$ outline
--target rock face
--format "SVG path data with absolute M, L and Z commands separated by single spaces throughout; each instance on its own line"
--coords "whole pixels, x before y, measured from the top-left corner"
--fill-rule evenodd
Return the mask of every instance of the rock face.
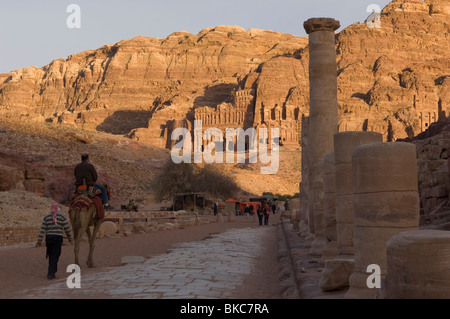
M 407 136 L 413 136 L 425 130 L 429 125 L 440 117 L 448 115 L 450 103 L 448 95 L 450 60 L 447 53 L 450 45 L 449 37 L 450 23 L 448 12 L 450 1 L 434 1 L 398 0 L 392 2 L 384 8 L 381 14 L 381 28 L 368 28 L 366 24 L 355 24 L 342 31 L 338 36 L 337 42 L 339 75 L 338 79 L 339 87 L 338 100 L 340 104 L 341 130 L 373 130 L 383 133 L 385 140 L 391 141 Z
M 193 129 L 194 119 L 205 120 L 205 127 L 280 127 L 281 142 L 299 148 L 300 136 L 307 145 L 309 109 L 309 54 L 307 38 L 263 30 L 220 26 L 206 29 L 195 35 L 185 32 L 176 32 L 163 39 L 138 37 L 69 56 L 66 60 L 58 59 L 41 68 L 31 67 L 0 74 L 0 118 L 21 119 L 32 126 L 34 122 L 58 124 L 76 129 L 95 130 L 119 135 L 165 148 L 171 148 L 171 132 L 178 127 Z M 411 138 L 433 127 L 432 123 L 448 116 L 450 105 L 450 0 L 394 0 L 382 10 L 380 28 L 369 28 L 366 23 L 355 23 L 336 35 L 337 88 L 338 96 L 338 131 L 373 131 L 381 133 L 384 141 Z M 77 150 L 65 155 L 64 166 L 45 158 L 29 158 L 43 153 L 29 142 L 25 146 L 34 152 L 0 154 L 0 190 L 27 190 L 36 194 L 50 195 L 58 200 L 66 197 L 72 185 L 71 167 L 89 142 L 81 133 L 70 137 Z M 437 143 L 427 140 L 417 141 L 419 160 L 419 189 L 424 219 L 441 224 L 447 223 L 448 211 L 448 171 L 446 167 L 448 137 L 441 134 Z M 101 155 L 97 163 L 106 170 L 134 167 L 136 163 L 143 164 L 136 176 L 152 175 L 144 159 L 136 157 L 132 162 L 110 160 Z M 124 176 L 104 174 L 106 183 L 118 184 Z M 126 200 L 136 192 L 128 188 L 121 193 Z M 3 147 L 10 145 L 6 134 L 4 139 L 0 129 L 0 141 Z M 308 176 L 303 176 L 302 187 L 307 185 Z M 147 184 L 143 182 L 141 188 L 144 193 Z M 135 178 L 127 177 L 131 183 L 136 183 Z M 262 183 L 252 179 L 253 186 Z M 51 155 L 52 145 L 47 146 Z M 427 173 L 431 168 L 433 177 Z M 16 149 L 14 144 L 7 149 Z
M 215 107 L 221 103 L 229 101 L 231 94 L 241 82 L 251 86 L 258 76 L 248 75 L 259 67 L 257 74 L 267 71 L 271 75 L 281 67 L 293 71 L 293 76 L 286 78 L 283 90 L 284 98 L 297 83 L 291 81 L 299 71 L 291 63 L 299 61 L 290 57 L 307 44 L 305 39 L 286 34 L 254 29 L 246 30 L 239 27 L 219 27 L 205 29 L 195 36 L 186 32 L 176 32 L 163 39 L 138 37 L 111 45 L 69 56 L 67 60 L 59 59 L 40 69 L 31 67 L 0 75 L 0 109 L 8 116 L 29 116 L 52 122 L 65 123 L 115 133 L 124 134 L 158 144 L 158 137 L 163 136 L 174 120 L 193 120 L 192 109 L 204 106 Z M 281 94 L 267 91 L 268 97 L 257 101 L 278 100 Z
M 449 171 L 450 163 L 448 155 L 448 151 L 450 146 L 450 118 L 446 118 L 438 121 L 431 124 L 427 130 L 418 135 L 413 138 L 400 140 L 410 142 L 416 145 L 417 151 L 418 174 L 421 209 L 421 224 L 430 227 L 444 229 L 450 228 L 450 203 L 449 198 L 450 180 Z
M 111 205 L 117 207 L 121 204 L 128 202 L 129 198 L 143 199 L 149 196 L 149 184 L 152 178 L 161 171 L 169 156 L 167 150 L 162 150 L 150 145 L 139 143 L 126 138 L 100 132 L 81 132 L 74 128 L 62 128 L 57 126 L 21 121 L 10 122 L 1 120 L 0 136 L 0 213 L 8 213 L 8 203 L 9 192 L 22 192 L 45 199 L 51 199 L 66 204 L 74 190 L 74 166 L 81 161 L 81 153 L 88 153 L 99 175 L 98 183 L 110 185 L 111 192 Z M 26 209 L 27 203 L 23 200 L 20 204 Z
M 307 39 L 286 34 L 255 29 L 245 30 L 239 27 L 219 26 L 205 29 L 196 35 L 185 32 L 176 32 L 163 39 L 138 37 L 69 56 L 66 60 L 58 59 L 43 68 L 29 67 L 0 75 L 0 113 L 7 117 L 28 117 L 41 121 L 61 123 L 123 135 L 163 147 L 170 147 L 170 130 L 176 127 L 192 125 L 197 108 L 208 107 L 220 113 L 221 108 L 234 108 L 240 103 L 235 92 L 251 92 L 245 102 L 248 107 L 244 117 L 249 125 L 262 125 L 269 120 L 263 118 L 267 113 L 273 121 L 279 113 L 282 121 L 272 123 L 283 128 L 286 140 L 299 144 L 301 116 L 308 115 L 309 100 Z M 385 7 L 381 14 L 380 28 L 369 28 L 366 23 L 355 23 L 336 35 L 338 78 L 339 131 L 358 130 L 371 130 L 380 132 L 387 141 L 413 136 L 423 131 L 433 122 L 449 114 L 450 102 L 450 35 L 450 0 L 395 0 Z
M 60 200 L 68 197 L 73 190 L 73 168 L 70 164 L 66 166 L 50 164 L 48 160 L 49 156 L 42 154 L 27 154 L 3 149 L 0 153 L 0 191 L 20 190 L 24 190 L 35 194 L 51 196 Z

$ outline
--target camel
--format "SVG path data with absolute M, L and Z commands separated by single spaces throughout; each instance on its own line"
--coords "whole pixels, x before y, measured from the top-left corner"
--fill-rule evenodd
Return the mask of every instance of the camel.
M 103 218 L 99 218 L 97 214 L 97 210 L 95 205 L 91 205 L 88 210 L 84 210 L 80 208 L 71 208 L 69 211 L 69 215 L 72 226 L 74 241 L 75 264 L 79 265 L 80 267 L 78 255 L 79 255 L 80 242 L 85 231 L 87 235 L 89 243 L 89 254 L 86 263 L 90 269 L 94 267 L 93 256 L 96 236 L 99 230 Z M 90 226 L 94 226 L 92 234 L 91 233 Z

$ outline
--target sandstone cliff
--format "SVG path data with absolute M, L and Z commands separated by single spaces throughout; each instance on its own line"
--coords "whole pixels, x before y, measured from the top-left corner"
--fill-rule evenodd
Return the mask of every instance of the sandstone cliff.
M 345 29 L 337 36 L 339 103 L 341 130 L 367 129 L 382 132 L 387 140 L 416 136 L 440 117 L 448 116 L 450 108 L 450 57 L 448 53 L 450 48 L 450 1 L 446 0 L 419 1 L 415 0 L 395 0 L 382 10 L 380 28 L 368 28 L 365 23 L 357 23 Z
M 195 35 L 184 32 L 176 32 L 163 39 L 140 37 L 122 41 L 115 44 L 69 56 L 66 60 L 59 59 L 40 69 L 33 67 L 13 71 L 7 74 L 0 75 L 0 108 L 6 116 L 27 116 L 53 122 L 76 124 L 80 127 L 124 134 L 136 128 L 149 126 L 148 122 L 150 118 L 159 125 L 159 119 L 169 120 L 186 118 L 193 107 L 209 105 L 214 106 L 229 99 L 230 93 L 248 73 L 255 69 L 262 63 L 278 56 L 291 55 L 305 46 L 307 40 L 290 35 L 254 29 L 246 30 L 239 27 L 218 26 L 214 28 L 208 28 Z
M 245 30 L 239 27 L 219 26 L 205 29 L 196 35 L 185 32 L 176 32 L 163 39 L 139 37 L 72 55 L 65 60 L 59 59 L 42 68 L 31 67 L 0 75 L 0 110 L 3 115 L 13 117 L 27 116 L 42 121 L 71 124 L 88 129 L 95 129 L 118 134 L 123 134 L 164 147 L 166 143 L 160 139 L 170 120 L 193 121 L 193 109 L 203 106 L 215 107 L 224 102 L 230 102 L 232 92 L 240 88 L 254 88 L 253 106 L 296 105 L 306 116 L 308 111 L 308 60 L 307 39 L 270 31 L 253 29 Z M 446 0 L 394 0 L 382 10 L 380 28 L 370 28 L 364 23 L 355 23 L 337 34 L 336 40 L 338 71 L 340 130 L 374 130 L 383 133 L 386 141 L 415 135 L 425 130 L 428 125 L 449 113 L 450 59 L 449 55 L 450 2 Z
M 251 90 L 250 106 L 254 107 L 252 116 L 257 115 L 260 108 L 287 110 L 295 106 L 297 120 L 309 114 L 308 39 L 277 32 L 226 26 L 206 28 L 196 35 L 185 32 L 176 32 L 163 39 L 138 37 L 69 56 L 66 60 L 58 59 L 41 68 L 31 67 L 0 74 L 0 115 L 6 119 L 23 119 L 29 125 L 35 122 L 69 125 L 76 129 L 101 131 L 127 137 L 163 148 L 167 146 L 168 128 L 192 125 L 195 110 L 202 107 L 216 108 L 220 105 L 234 104 L 233 95 L 238 90 Z M 385 140 L 412 137 L 427 129 L 431 123 L 448 115 L 450 104 L 450 0 L 394 0 L 382 10 L 380 28 L 369 28 L 366 23 L 354 23 L 335 36 L 338 68 L 339 130 L 374 130 L 382 133 Z M 280 178 L 290 178 L 291 194 L 296 192 L 300 173 L 290 174 L 285 170 Z M 258 186 L 260 192 L 264 188 L 261 178 L 253 175 L 249 188 Z M 300 167 L 298 162 L 284 165 L 288 167 Z

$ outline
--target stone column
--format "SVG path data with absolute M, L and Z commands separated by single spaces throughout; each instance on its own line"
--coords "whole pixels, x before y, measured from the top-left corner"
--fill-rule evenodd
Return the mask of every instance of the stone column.
M 312 201 L 314 212 L 314 239 L 311 244 L 311 248 L 309 254 L 317 258 L 316 262 L 322 263 L 321 256 L 326 243 L 325 230 L 325 222 L 324 199 L 324 159 L 322 159 L 313 166 L 313 170 L 315 174 L 313 177 L 311 193 L 313 194 Z
M 352 156 L 354 149 L 363 144 L 378 142 L 382 142 L 382 134 L 373 132 L 342 132 L 334 134 L 334 164 L 335 192 L 335 208 L 337 256 L 332 260 L 326 260 L 324 269 L 318 286 L 324 291 L 341 289 L 349 286 L 349 279 L 354 270 L 353 229 L 353 185 Z
M 301 175 L 301 181 L 299 185 L 300 203 L 300 222 L 305 230 L 300 235 L 306 238 L 310 232 L 309 225 L 310 224 L 309 219 L 309 173 L 308 150 L 308 123 L 309 117 L 302 114 L 301 123 Z
M 314 239 L 314 235 L 310 233 L 309 222 L 309 214 L 308 216 L 309 208 L 309 199 L 308 194 L 309 190 L 307 181 L 307 177 L 306 178 L 302 178 L 302 182 L 300 184 L 300 197 L 299 226 L 298 224 L 299 232 L 299 236 L 306 241 L 305 247 L 310 248 L 311 244 L 310 242 Z M 307 176 L 303 174 L 304 171 L 302 167 L 302 175 Z
M 324 163 L 324 210 L 325 232 L 325 237 L 326 239 L 325 246 L 322 251 L 322 258 L 323 260 L 335 258 L 337 254 L 337 242 L 336 219 L 335 192 L 335 175 L 334 152 L 332 152 L 325 156 Z
M 387 254 L 387 278 L 386 276 L 387 293 L 386 298 L 391 299 L 450 299 L 450 231 L 442 230 L 427 230 L 415 230 L 403 232 L 396 235 L 389 239 L 386 246 Z
M 349 280 L 350 286 L 344 298 L 384 298 L 383 287 L 368 287 L 367 280 L 374 270 L 368 270 L 369 265 L 376 265 L 379 269 L 380 279 L 378 283 L 382 284 L 387 273 L 386 244 L 391 237 L 401 232 L 417 229 L 419 224 L 420 204 L 418 189 L 417 161 L 416 156 L 416 145 L 409 143 L 392 142 L 388 143 L 376 143 L 359 146 L 353 153 L 353 176 L 354 238 L 355 264 L 354 271 Z M 407 257 L 404 262 L 411 263 Z M 422 274 L 426 276 L 426 270 Z
M 300 229 L 299 228 L 300 216 L 300 198 L 294 198 L 290 200 L 289 201 L 289 210 L 287 211 L 290 215 L 290 218 L 293 225 L 293 229 L 296 230 Z
M 353 152 L 358 146 L 371 143 L 382 142 L 382 134 L 376 132 L 354 131 L 349 131 L 334 134 L 335 177 L 336 185 L 336 224 L 337 230 L 338 252 L 339 258 L 344 259 L 354 259 L 353 229 L 353 185 L 352 156 Z
M 320 250 L 321 258 L 320 263 L 325 265 L 318 284 L 320 289 L 324 291 L 339 289 L 346 285 L 348 281 L 348 274 L 353 271 L 353 264 L 351 264 L 349 269 L 346 264 L 339 262 L 339 266 L 336 268 L 336 264 L 330 264 L 332 258 L 335 258 L 337 254 L 337 237 L 335 211 L 335 175 L 334 152 L 331 152 L 325 156 L 324 161 L 323 176 L 324 226 L 323 230 L 324 234 L 323 236 L 325 240 L 321 252 Z M 340 279 L 344 273 L 344 280 Z
M 309 180 L 311 184 L 316 174 L 314 168 L 319 161 L 324 159 L 325 155 L 333 151 L 333 134 L 337 132 L 338 123 L 337 118 L 337 70 L 335 44 L 335 32 L 340 26 L 339 21 L 331 18 L 311 18 L 304 22 L 304 27 L 309 36 L 309 70 L 310 92 L 310 104 L 308 138 L 309 147 L 308 151 Z M 309 205 L 309 225 L 311 232 L 315 233 L 316 222 L 314 222 L 315 214 L 314 210 L 315 204 L 310 202 Z M 317 196 L 312 193 L 312 185 L 310 185 L 310 191 L 308 195 L 310 199 L 314 200 Z

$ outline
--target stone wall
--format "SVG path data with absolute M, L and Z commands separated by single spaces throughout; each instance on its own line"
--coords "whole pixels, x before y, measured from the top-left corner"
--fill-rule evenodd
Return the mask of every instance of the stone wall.
M 418 170 L 419 190 L 421 206 L 421 211 L 422 223 L 429 222 L 433 223 L 439 221 L 433 219 L 430 215 L 440 207 L 446 204 L 449 198 L 449 175 L 447 150 L 450 145 L 450 132 L 444 132 L 428 138 L 413 141 L 417 148 Z
M 199 216 L 181 211 L 174 212 L 172 211 L 163 211 L 147 213 L 141 212 L 115 212 L 107 211 L 105 214 L 105 220 L 102 224 L 101 230 L 98 236 L 102 237 L 107 234 L 111 235 L 109 227 L 112 224 L 116 225 L 116 229 L 113 233 L 124 236 L 155 231 L 161 231 L 175 229 L 182 229 L 194 225 L 208 223 L 213 219 L 206 216 Z M 32 243 L 37 241 L 38 235 L 40 230 L 40 226 L 29 226 L 17 227 L 0 227 L 0 247 L 26 243 Z
M 4 246 L 20 244 L 25 243 L 36 242 L 39 234 L 40 226 L 31 226 L 29 227 L 0 227 L 0 246 Z

